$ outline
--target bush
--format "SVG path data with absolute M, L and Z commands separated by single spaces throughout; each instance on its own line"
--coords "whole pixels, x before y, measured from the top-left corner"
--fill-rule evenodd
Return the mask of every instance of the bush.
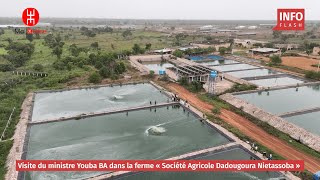
M 15 70 L 14 66 L 10 64 L 0 64 L 0 71 L 3 72 L 11 71 Z
M 89 79 L 88 79 L 90 83 L 100 83 L 101 81 L 101 76 L 96 72 L 92 73 L 89 77 Z
M 254 85 L 238 84 L 234 84 L 236 85 L 233 85 L 231 89 L 229 89 L 226 91 L 224 92 L 226 93 L 230 93 L 243 91 L 254 90 L 258 87 Z
M 104 66 L 99 70 L 99 74 L 104 78 L 109 78 L 111 75 L 111 71 L 107 68 Z
M 149 73 L 148 77 L 151 78 L 153 78 L 155 74 L 156 73 L 152 70 L 150 70 Z
M 43 71 L 44 68 L 43 65 L 39 64 L 35 64 L 33 67 L 34 70 L 37 71 Z
M 280 65 L 282 62 L 282 60 L 280 56 L 274 55 L 270 57 L 272 64 L 276 65 Z
M 307 71 L 305 75 L 306 78 L 315 79 L 316 80 L 320 80 L 320 72 L 308 71 Z
M 214 107 L 216 108 L 212 109 L 212 113 L 216 115 L 220 114 L 221 112 L 221 111 L 220 107 Z

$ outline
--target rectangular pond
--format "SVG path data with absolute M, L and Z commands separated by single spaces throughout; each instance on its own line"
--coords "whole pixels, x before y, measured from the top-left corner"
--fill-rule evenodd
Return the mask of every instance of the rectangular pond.
M 250 82 L 259 85 L 257 86 L 269 87 L 278 86 L 282 86 L 295 85 L 299 83 L 301 83 L 305 82 L 294 78 L 288 77 L 280 77 L 278 78 L 272 78 L 266 79 L 252 80 L 248 82 Z
M 189 56 L 188 59 L 195 61 L 212 60 L 223 60 L 224 58 L 220 56 L 214 55 L 205 55 L 203 56 Z
M 250 65 L 248 64 L 232 64 L 234 65 L 230 65 L 214 66 L 210 66 L 213 68 L 219 71 L 235 71 L 239 70 L 250 69 L 258 68 L 260 67 Z
M 175 180 L 231 180 L 235 179 L 237 180 L 260 179 L 270 179 L 274 178 L 276 179 L 280 177 L 281 173 L 271 172 L 144 172 L 146 173 L 140 172 L 142 173 L 136 173 L 124 175 L 114 179 L 125 180 L 140 180 L 161 179 L 168 180 L 166 179 Z M 208 153 L 196 158 L 191 159 L 210 160 L 249 160 L 251 155 L 239 147 L 219 152 L 214 152 Z
M 31 126 L 27 154 L 27 159 L 89 159 L 163 159 L 219 145 L 229 142 L 228 138 L 221 134 L 216 130 L 200 122 L 198 118 L 188 111 L 179 106 L 180 108 L 170 106 L 153 109 L 149 109 L 128 112 L 128 116 L 125 112 L 101 116 L 91 117 L 86 119 L 65 121 L 41 124 Z M 83 178 L 94 175 L 100 174 L 100 172 L 32 172 L 26 175 L 33 180 L 43 179 L 44 177 L 56 179 L 72 179 Z
M 320 107 L 320 85 L 315 85 L 311 86 L 307 86 L 299 87 L 298 89 L 294 88 L 282 89 L 278 90 L 274 90 L 267 92 L 258 92 L 250 93 L 246 94 L 236 95 L 235 96 L 245 100 L 250 103 L 255 105 L 263 109 L 268 112 L 275 114 L 289 112 L 303 109 L 307 109 L 316 107 Z
M 215 61 L 201 62 L 200 63 L 201 65 L 205 65 L 210 66 L 218 65 L 231 64 L 239 63 L 239 62 L 232 60 L 213 60 Z
M 285 118 L 286 120 L 303 128 L 312 133 L 320 136 L 320 112 L 315 112 L 311 113 L 308 113 L 300 115 L 289 117 Z
M 253 77 L 264 76 L 278 74 L 282 74 L 280 73 L 272 70 L 266 69 L 254 69 L 254 70 L 238 71 L 226 73 L 229 74 L 235 77 L 240 78 Z
M 142 64 L 148 68 L 150 70 L 154 71 L 155 73 L 159 73 L 160 70 L 166 70 L 166 68 L 173 67 L 174 67 L 174 65 L 170 63 L 166 62 L 163 63 L 159 62 L 142 62 Z
M 110 87 L 105 87 L 82 89 L 71 90 L 67 91 L 44 93 L 37 93 L 35 96 L 35 102 L 34 104 L 32 121 L 39 121 L 47 119 L 59 118 L 69 116 L 73 116 L 85 113 L 103 111 L 107 111 L 132 107 L 148 105 L 150 101 L 165 102 L 167 101 L 167 97 L 156 88 L 152 85 L 148 83 L 143 84 L 129 85 L 116 86 Z

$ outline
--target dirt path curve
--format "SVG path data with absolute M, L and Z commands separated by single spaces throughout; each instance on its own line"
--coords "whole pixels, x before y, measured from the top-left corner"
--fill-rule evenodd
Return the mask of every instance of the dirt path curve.
M 320 159 L 307 155 L 302 152 L 297 150 L 291 146 L 287 143 L 269 134 L 250 121 L 237 114 L 232 112 L 228 110 L 223 109 L 220 116 L 222 119 L 238 129 L 243 133 L 283 157 L 287 159 L 294 160 L 304 160 L 305 164 L 305 169 L 309 170 L 310 172 L 314 173 L 320 170 Z M 187 99 L 190 104 L 198 108 L 204 112 L 211 112 L 213 106 L 201 100 L 195 95 L 176 83 L 170 83 L 165 86 L 169 89 L 179 95 L 179 97 L 183 99 Z

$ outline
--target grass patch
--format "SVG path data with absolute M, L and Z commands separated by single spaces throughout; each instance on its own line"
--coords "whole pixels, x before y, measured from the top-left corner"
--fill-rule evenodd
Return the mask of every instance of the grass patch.
M 1 166 L 0 171 L 0 179 L 4 179 L 4 177 L 7 171 L 6 166 L 5 168 L 6 162 L 6 158 L 8 155 L 11 148 L 13 144 L 13 140 L 7 140 L 9 141 L 0 142 L 0 168 Z
M 233 85 L 231 89 L 226 90 L 224 93 L 231 93 L 245 91 L 251 90 L 255 90 L 257 87 L 258 86 L 254 85 L 240 84 L 237 83 Z

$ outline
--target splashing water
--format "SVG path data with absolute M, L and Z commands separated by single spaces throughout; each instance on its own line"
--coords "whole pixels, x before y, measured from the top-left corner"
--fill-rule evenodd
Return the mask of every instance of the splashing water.
M 166 132 L 166 129 L 162 127 L 154 126 L 149 127 L 146 131 L 146 134 L 149 135 L 154 135 L 158 136 L 161 135 Z

